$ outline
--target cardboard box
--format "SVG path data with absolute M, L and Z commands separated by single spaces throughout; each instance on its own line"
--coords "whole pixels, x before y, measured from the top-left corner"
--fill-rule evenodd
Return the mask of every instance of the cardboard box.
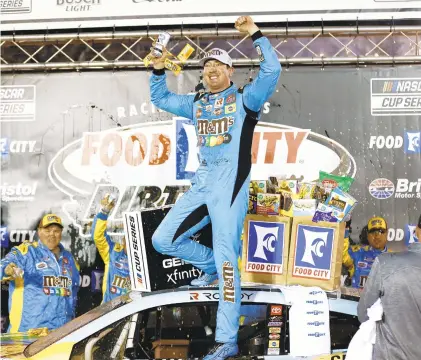
M 291 233 L 290 249 L 288 263 L 287 285 L 317 286 L 325 290 L 330 291 L 336 290 L 340 287 L 340 283 L 344 242 L 345 223 L 312 222 L 312 217 L 294 217 Z
M 291 222 L 291 218 L 278 216 L 247 215 L 245 220 L 242 258 L 241 267 L 241 281 L 261 284 L 267 284 L 286 285 L 286 279 Z
M 153 342 L 154 356 L 155 359 L 164 359 L 168 358 L 183 359 L 188 359 L 188 350 L 190 341 L 182 339 L 178 340 L 170 339 L 160 339 L 162 340 L 157 340 Z

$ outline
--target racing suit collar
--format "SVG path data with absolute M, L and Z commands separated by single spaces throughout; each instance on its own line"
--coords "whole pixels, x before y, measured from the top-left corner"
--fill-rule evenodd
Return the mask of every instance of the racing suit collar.
M 45 251 L 49 252 L 50 253 L 55 257 L 54 253 L 47 247 L 44 245 L 40 239 L 38 239 L 38 246 Z M 60 243 L 59 242 L 58 246 L 60 250 L 60 252 L 58 258 L 60 259 L 62 257 L 64 249 L 64 246 Z

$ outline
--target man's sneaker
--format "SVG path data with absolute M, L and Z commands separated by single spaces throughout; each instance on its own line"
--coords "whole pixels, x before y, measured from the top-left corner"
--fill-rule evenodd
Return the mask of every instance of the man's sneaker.
M 234 356 L 238 354 L 238 347 L 237 343 L 216 343 L 216 344 L 203 359 L 204 360 L 223 360 L 228 358 L 229 357 Z
M 209 274 L 204 273 L 203 275 L 196 279 L 194 279 L 191 281 L 191 285 L 194 286 L 207 286 L 212 284 L 218 279 L 218 275 L 216 274 L 211 275 Z

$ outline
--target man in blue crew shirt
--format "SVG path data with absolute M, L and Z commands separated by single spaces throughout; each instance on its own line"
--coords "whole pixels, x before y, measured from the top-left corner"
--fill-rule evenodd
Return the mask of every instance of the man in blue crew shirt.
M 260 60 L 260 68 L 257 78 L 251 83 L 239 89 L 230 81 L 233 74 L 232 60 L 225 50 L 214 48 L 201 60 L 204 67 L 203 78 L 209 91 L 192 95 L 178 95 L 170 92 L 167 87 L 164 62 L 168 54 L 164 49 L 163 57 L 153 60 L 154 69 L 150 81 L 151 100 L 154 105 L 163 110 L 193 120 L 198 138 L 200 165 L 192 181 L 192 188 L 181 197 L 162 222 L 153 236 L 153 245 L 158 252 L 180 258 L 192 264 L 203 271 L 204 275 L 193 281 L 191 285 L 206 286 L 219 279 L 219 293 L 220 297 L 217 317 L 216 344 L 204 359 L 225 359 L 238 353 L 237 336 L 239 325 L 241 294 L 240 278 L 237 261 L 240 254 L 242 227 L 247 212 L 251 162 L 251 149 L 254 129 L 260 116 L 262 106 L 267 101 L 274 91 L 280 75 L 281 67 L 274 50 L 269 41 L 261 32 L 249 16 L 240 16 L 234 26 L 242 33 L 248 33 L 252 39 Z M 190 239 L 189 237 L 210 222 L 212 223 L 214 251 Z

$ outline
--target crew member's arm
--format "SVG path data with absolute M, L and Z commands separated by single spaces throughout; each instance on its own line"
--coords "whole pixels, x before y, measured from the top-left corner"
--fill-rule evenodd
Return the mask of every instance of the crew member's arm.
M 94 218 L 91 234 L 97 248 L 101 257 L 106 265 L 110 262 L 110 253 L 113 249 L 114 243 L 106 233 L 108 214 L 102 213 L 104 212 L 99 212 Z
M 349 244 L 349 239 L 345 237 L 344 241 L 344 245 L 342 261 L 343 265 L 348 269 L 349 275 L 351 279 L 355 272 L 354 261 L 351 255 L 352 254 L 353 254 L 352 250 L 352 246 L 350 249 Z
M 193 104 L 195 95 L 178 95 L 171 92 L 168 89 L 166 81 L 165 66 L 165 60 L 168 56 L 168 52 L 164 48 L 162 58 L 153 58 L 152 60 L 154 68 L 153 72 L 150 78 L 150 90 L 152 103 L 158 108 L 182 117 L 193 119 Z
M 12 248 L 10 252 L 1 260 L 0 265 L 0 281 L 13 281 L 16 277 L 18 273 L 16 269 L 25 270 L 25 264 L 26 262 L 24 256 L 28 250 L 28 244 L 22 244 Z
M 249 16 L 245 16 L 238 19 L 236 23 L 236 27 L 239 31 L 243 32 L 247 31 L 252 38 L 254 45 L 259 56 L 260 64 L 260 69 L 257 78 L 254 79 L 252 83 L 244 87 L 243 97 L 245 106 L 252 111 L 258 112 L 274 91 L 281 72 L 281 66 L 274 49 L 269 41 L 261 32 Z M 245 18 L 245 22 L 241 25 L 242 19 Z
M 361 323 L 368 320 L 367 309 L 371 307 L 377 300 L 382 294 L 383 284 L 382 286 L 381 267 L 379 259 L 380 258 L 376 258 L 372 266 L 370 273 L 368 277 L 361 295 L 360 300 L 358 306 L 358 318 Z

